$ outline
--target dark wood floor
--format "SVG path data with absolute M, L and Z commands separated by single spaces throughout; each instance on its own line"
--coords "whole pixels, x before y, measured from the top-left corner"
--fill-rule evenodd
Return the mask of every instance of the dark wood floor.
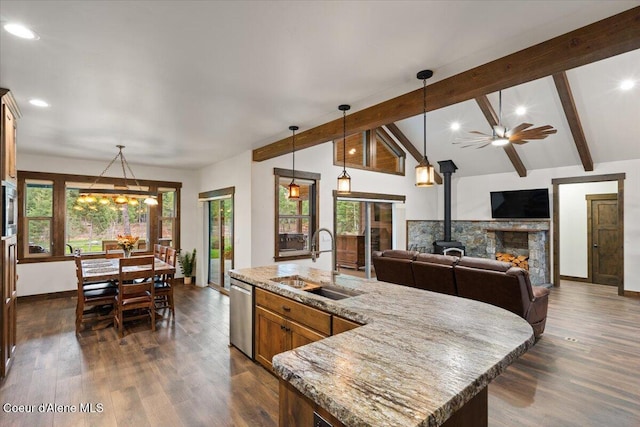
M 277 426 L 278 395 L 276 379 L 228 345 L 228 298 L 211 289 L 179 286 L 176 290 L 176 319 L 174 323 L 164 320 L 153 334 L 143 322 L 130 329 L 122 342 L 111 328 L 101 331 L 85 331 L 78 339 L 74 332 L 75 299 L 63 298 L 40 301 L 20 301 L 18 308 L 19 347 L 15 365 L 0 388 L 0 404 L 35 405 L 46 403 L 77 406 L 81 403 L 102 403 L 103 411 L 99 413 L 40 413 L 30 414 L 0 413 L 1 426 Z M 552 291 L 546 333 L 534 347 L 491 384 L 489 396 L 489 425 L 494 426 L 639 426 L 640 415 L 640 300 L 618 297 L 614 287 L 563 282 L 563 286 Z

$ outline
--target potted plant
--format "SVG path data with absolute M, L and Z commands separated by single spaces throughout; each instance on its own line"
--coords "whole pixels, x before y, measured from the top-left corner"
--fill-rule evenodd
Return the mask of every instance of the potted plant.
M 193 275 L 195 271 L 196 261 L 196 249 L 194 248 L 192 252 L 185 252 L 184 255 L 182 250 L 181 250 L 178 258 L 181 269 L 184 276 L 184 284 L 191 284 Z

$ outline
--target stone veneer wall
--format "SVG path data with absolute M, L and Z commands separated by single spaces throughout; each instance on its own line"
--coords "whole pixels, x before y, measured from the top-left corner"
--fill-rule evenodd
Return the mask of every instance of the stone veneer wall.
M 530 279 L 533 284 L 545 284 L 550 282 L 549 239 L 550 220 L 504 220 L 499 221 L 452 221 L 452 228 L 451 232 L 452 240 L 461 242 L 466 247 L 464 255 L 495 259 L 496 248 L 503 249 L 502 235 L 506 232 L 512 232 L 520 230 L 528 233 L 529 267 Z M 444 236 L 443 221 L 439 220 L 407 220 L 407 243 L 408 249 L 428 253 L 433 252 L 433 241 L 442 240 Z

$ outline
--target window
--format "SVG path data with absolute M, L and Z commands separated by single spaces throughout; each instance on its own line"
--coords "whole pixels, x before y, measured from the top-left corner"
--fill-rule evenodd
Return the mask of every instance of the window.
M 346 149 L 344 153 L 345 156 L 346 166 L 356 168 L 392 174 L 404 175 L 405 161 L 405 153 L 394 141 L 388 133 L 382 128 L 351 135 L 346 138 Z M 342 166 L 343 162 L 343 139 L 334 140 L 334 165 Z
M 175 241 L 176 219 L 177 215 L 176 190 L 168 188 L 159 188 L 159 204 L 161 208 L 160 218 L 159 243 L 168 246 L 173 246 L 173 242 Z
M 19 249 L 19 258 L 27 262 L 64 260 L 78 249 L 84 253 L 100 253 L 116 245 L 117 234 L 129 234 L 139 237 L 137 250 L 150 251 L 154 243 L 161 242 L 175 247 L 179 240 L 179 211 L 180 183 L 138 180 L 141 186 L 130 187 L 129 203 L 114 204 L 114 185 L 121 184 L 122 179 L 102 178 L 99 184 L 93 186 L 92 193 L 98 194 L 98 200 L 88 203 L 79 198 L 95 181 L 97 177 L 20 171 L 18 176 L 19 194 L 19 238 L 21 242 Z M 143 203 L 144 196 L 133 196 L 136 191 L 157 193 L 159 205 L 151 207 Z
M 25 191 L 26 195 L 25 218 L 25 228 L 26 234 L 25 244 L 26 246 L 25 251 L 32 256 L 37 257 L 50 256 L 52 249 L 52 231 L 53 209 L 53 182 L 44 180 L 29 180 L 26 184 Z
M 310 244 L 311 238 L 318 227 L 318 189 L 320 174 L 299 171 L 295 171 L 296 182 L 300 187 L 300 200 L 291 200 L 287 198 L 288 188 L 293 176 L 291 170 L 274 169 L 275 181 L 275 255 L 274 259 L 277 261 L 310 257 Z

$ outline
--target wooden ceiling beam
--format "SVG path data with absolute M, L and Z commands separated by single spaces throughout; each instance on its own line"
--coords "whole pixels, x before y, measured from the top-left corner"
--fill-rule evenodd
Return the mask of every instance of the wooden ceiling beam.
M 577 111 L 572 93 L 566 72 L 564 71 L 553 75 L 554 82 L 566 117 L 580 158 L 585 171 L 594 171 L 593 162 L 590 151 L 581 123 L 579 115 Z
M 395 123 L 390 123 L 385 125 L 389 131 L 400 143 L 419 164 L 422 160 L 423 156 L 415 146 L 398 127 Z M 434 178 L 437 184 L 442 184 L 442 178 L 440 174 L 436 171 L 434 171 Z
M 475 98 L 476 101 L 487 121 L 492 128 L 498 124 L 499 119 L 487 96 L 483 95 Z M 527 170 L 512 143 L 510 143 L 502 147 L 504 151 L 507 155 L 513 166 L 520 177 L 525 177 L 527 174 Z
M 429 85 L 427 96 L 427 110 L 431 111 L 541 78 L 640 48 L 640 5 L 618 14 L 549 40 Z M 420 114 L 423 108 L 422 97 L 423 88 L 416 90 L 348 115 L 346 124 L 348 134 L 358 133 Z M 296 135 L 296 149 L 304 149 L 342 137 L 342 117 L 307 130 Z M 253 161 L 262 161 L 291 152 L 291 136 L 253 150 Z

